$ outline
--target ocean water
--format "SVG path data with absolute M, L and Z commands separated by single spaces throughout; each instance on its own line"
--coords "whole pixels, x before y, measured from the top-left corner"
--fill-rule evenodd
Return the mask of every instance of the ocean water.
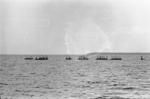
M 3 99 L 150 99 L 150 54 L 146 53 L 142 54 L 137 53 L 133 54 L 128 53 L 124 54 L 114 54 L 106 53 L 104 54 L 90 54 L 86 56 L 90 59 L 88 60 L 77 60 L 78 56 L 70 56 L 74 59 L 70 60 L 65 60 L 65 55 L 49 55 L 47 60 L 24 60 L 24 58 L 30 56 L 35 57 L 39 55 L 0 55 L 0 98 Z M 96 57 L 101 55 L 104 56 L 108 56 L 108 58 L 115 57 L 121 57 L 123 60 L 95 60 Z M 144 60 L 140 60 L 140 56 L 144 56 Z

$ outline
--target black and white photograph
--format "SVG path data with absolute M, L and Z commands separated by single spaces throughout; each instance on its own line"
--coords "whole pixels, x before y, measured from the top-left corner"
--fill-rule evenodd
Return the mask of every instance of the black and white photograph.
M 150 99 L 150 0 L 0 0 L 0 99 Z

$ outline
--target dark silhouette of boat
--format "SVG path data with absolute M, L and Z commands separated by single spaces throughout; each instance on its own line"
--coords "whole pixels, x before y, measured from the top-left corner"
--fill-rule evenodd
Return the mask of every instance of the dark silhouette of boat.
M 99 56 L 95 59 L 98 60 L 108 60 L 108 57 L 106 56 Z
M 46 56 L 38 56 L 40 57 L 35 57 L 35 60 L 48 60 L 48 57 Z
M 144 60 L 144 57 L 142 56 L 139 58 L 142 60 Z
M 117 56 L 113 57 L 109 60 L 122 60 L 122 58 Z
M 23 59 L 27 60 L 33 60 L 35 58 L 31 57 L 27 57 Z
M 73 59 L 69 56 L 68 56 L 64 59 L 67 60 L 71 60 Z
M 87 60 L 89 59 L 85 56 L 80 56 L 79 55 L 78 60 Z

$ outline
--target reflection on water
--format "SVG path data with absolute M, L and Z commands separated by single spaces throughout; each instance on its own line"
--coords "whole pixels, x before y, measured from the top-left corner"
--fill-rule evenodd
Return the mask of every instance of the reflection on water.
M 36 97 L 36 99 L 150 99 L 150 62 L 147 60 L 144 61 L 138 60 L 137 56 L 132 55 L 128 56 L 120 56 L 126 58 L 130 57 L 132 59 L 119 61 L 111 60 L 96 60 L 92 59 L 84 61 L 85 60 L 76 61 L 75 59 L 67 61 L 68 60 L 64 60 L 64 56 L 49 56 L 49 60 L 40 61 L 30 60 L 23 60 L 25 56 L 0 56 L 0 95 L 2 99 L 6 97 L 9 99 L 12 98 L 17 99 L 15 98 L 21 99 L 19 98 L 31 99 Z

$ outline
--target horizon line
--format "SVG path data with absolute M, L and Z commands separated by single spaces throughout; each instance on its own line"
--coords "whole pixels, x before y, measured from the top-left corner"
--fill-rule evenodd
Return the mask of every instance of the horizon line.
M 4 53 L 6 54 L 0 54 L 1 55 L 84 55 L 97 54 L 150 54 L 150 52 L 89 52 L 91 53 L 81 54 L 42 54 L 36 53 L 38 54 L 22 54 L 24 53 L 20 54 L 10 54 Z

